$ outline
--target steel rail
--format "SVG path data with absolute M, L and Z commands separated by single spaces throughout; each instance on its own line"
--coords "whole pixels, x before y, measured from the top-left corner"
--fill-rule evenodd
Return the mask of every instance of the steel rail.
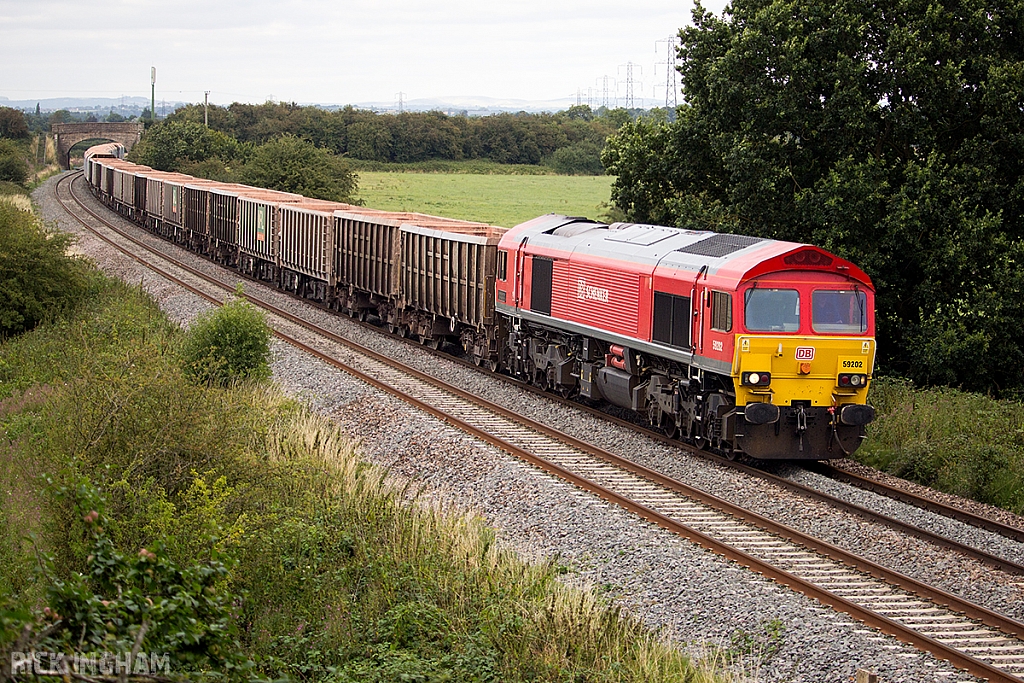
M 822 475 L 899 501 L 985 530 L 1024 543 L 1024 528 L 1006 524 L 990 518 L 957 508 L 886 484 L 826 463 L 805 464 L 806 469 Z
M 875 612 L 704 534 L 482 430 L 402 392 L 280 331 L 274 331 L 278 337 L 314 356 L 486 442 L 683 537 L 850 616 L 972 673 L 993 681 L 1019 683 L 1021 679 Z M 408 368 L 381 354 L 316 326 L 255 297 L 245 295 L 248 299 L 277 315 L 417 378 L 573 447 L 793 542 L 970 617 L 1008 634 L 1024 636 L 1024 624 L 1013 620 L 900 574 L 747 510 L 515 413 L 413 368 Z M 120 246 L 75 216 L 78 221 L 120 251 L 163 276 L 212 302 L 220 302 Z M 165 254 L 158 254 L 161 258 L 219 287 L 231 291 L 229 286 Z M 135 244 L 149 251 L 148 246 L 125 233 L 82 205 L 83 209 Z M 72 197 L 80 201 L 71 189 Z

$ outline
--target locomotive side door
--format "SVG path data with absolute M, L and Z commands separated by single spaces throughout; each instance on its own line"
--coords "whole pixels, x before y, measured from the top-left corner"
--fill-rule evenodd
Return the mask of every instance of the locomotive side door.
M 706 285 L 699 284 L 702 276 L 706 279 L 708 266 L 704 264 L 698 272 L 694 279 L 691 291 L 692 318 L 691 341 L 691 350 L 695 353 L 702 353 L 704 344 L 704 331 L 706 316 L 706 309 L 705 300 L 709 294 Z
M 529 238 L 527 235 L 521 241 L 515 252 L 514 276 L 514 280 L 512 284 L 514 303 L 515 308 L 519 309 L 523 301 L 524 289 L 525 253 L 525 248 Z

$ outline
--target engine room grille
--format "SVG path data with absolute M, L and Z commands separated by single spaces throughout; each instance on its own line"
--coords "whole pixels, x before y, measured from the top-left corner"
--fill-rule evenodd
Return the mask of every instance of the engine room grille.
M 679 252 L 711 257 L 723 257 L 736 251 L 740 250 L 764 240 L 760 238 L 741 235 L 725 234 L 716 234 L 685 247 L 678 249 Z

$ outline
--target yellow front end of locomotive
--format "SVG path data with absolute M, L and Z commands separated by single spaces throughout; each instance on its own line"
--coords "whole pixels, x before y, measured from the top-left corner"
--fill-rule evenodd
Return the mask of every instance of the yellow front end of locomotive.
M 865 404 L 875 358 L 875 340 L 862 337 L 822 337 L 737 335 L 732 375 L 736 392 L 736 406 L 744 406 L 751 403 L 771 403 L 778 406 L 791 406 L 798 402 L 811 406 L 832 407 L 849 404 Z

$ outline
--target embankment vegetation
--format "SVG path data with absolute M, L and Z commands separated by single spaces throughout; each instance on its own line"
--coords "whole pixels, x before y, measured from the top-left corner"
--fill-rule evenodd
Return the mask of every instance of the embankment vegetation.
M 496 543 L 493 532 L 478 519 L 414 502 L 379 469 L 364 464 L 337 427 L 286 398 L 247 368 L 265 358 L 258 348 L 229 382 L 189 372 L 189 366 L 225 368 L 228 362 L 202 363 L 211 355 L 184 351 L 203 340 L 213 349 L 246 305 L 211 315 L 219 324 L 181 332 L 142 291 L 89 271 L 85 294 L 31 330 L 0 343 L 0 598 L 0 666 L 10 665 L 13 650 L 169 653 L 171 674 L 185 678 L 274 679 L 341 681 L 708 681 L 717 679 L 591 593 L 562 584 L 555 564 L 526 565 Z M 245 315 L 249 337 L 266 334 Z
M 940 490 L 994 505 L 1024 516 L 1024 405 L 1020 401 L 1000 400 L 979 394 L 943 387 L 917 388 L 910 381 L 894 378 L 879 378 L 872 384 L 869 399 L 878 411 L 878 420 L 868 428 L 868 438 L 854 457 L 865 464 Z

